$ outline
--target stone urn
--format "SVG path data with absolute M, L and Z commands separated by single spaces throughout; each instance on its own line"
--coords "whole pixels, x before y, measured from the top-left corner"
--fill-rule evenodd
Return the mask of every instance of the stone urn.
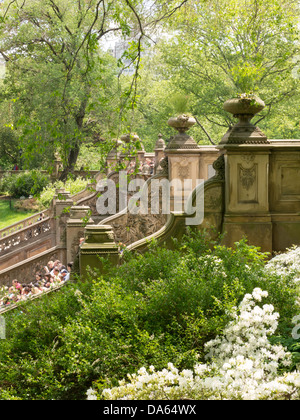
M 222 145 L 227 144 L 231 145 L 252 144 L 269 144 L 268 140 L 264 133 L 257 127 L 251 123 L 253 117 L 265 108 L 265 104 L 257 95 L 248 95 L 244 94 L 237 98 L 230 99 L 224 103 L 224 110 L 232 114 L 235 118 L 239 119 L 238 123 L 228 130 L 228 131 L 223 138 L 220 144 Z
M 140 139 L 138 135 L 137 134 L 133 134 L 127 133 L 129 134 L 125 134 L 121 136 L 121 140 L 126 143 L 129 144 L 131 142 L 135 142 L 140 141 Z
M 166 150 L 180 150 L 197 149 L 199 148 L 197 144 L 192 137 L 185 133 L 196 124 L 196 120 L 192 117 L 183 114 L 176 117 L 170 118 L 167 124 L 179 132 L 174 136 L 168 145 Z
M 121 139 L 125 144 L 130 145 L 129 151 L 129 155 L 131 153 L 131 149 L 133 149 L 135 151 L 145 151 L 144 146 L 139 137 L 137 134 L 126 134 L 121 136 Z M 136 146 L 137 145 L 139 146 Z
M 187 131 L 196 124 L 196 120 L 192 117 L 186 116 L 188 115 L 182 114 L 184 115 L 180 115 L 177 117 L 170 118 L 168 122 L 168 125 L 177 130 L 180 132 L 184 132 L 183 133 Z
M 237 118 L 248 115 L 252 118 L 258 113 L 262 111 L 265 107 L 265 103 L 261 99 L 255 95 L 248 96 L 243 94 L 241 97 L 228 100 L 224 103 L 224 110 L 232 114 Z

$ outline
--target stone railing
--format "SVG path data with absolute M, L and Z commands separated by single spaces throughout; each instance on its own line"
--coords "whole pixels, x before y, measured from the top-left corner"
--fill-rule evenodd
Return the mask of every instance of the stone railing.
M 99 257 L 108 258 L 113 265 L 117 265 L 120 261 L 118 257 L 118 242 L 120 238 L 116 229 L 116 222 L 123 223 L 123 231 L 125 231 L 126 223 L 126 209 L 123 212 L 116 216 L 106 219 L 103 225 L 87 226 L 85 230 L 85 242 L 81 248 L 80 270 L 83 277 L 87 277 L 88 273 L 92 272 L 94 267 L 104 269 L 99 261 Z M 203 219 L 193 225 L 193 229 L 205 230 L 213 237 L 217 233 L 222 231 L 224 206 L 224 188 L 223 159 L 220 157 L 213 167 L 216 171 L 216 175 L 212 178 L 196 188 L 192 192 L 188 200 L 194 209 L 197 202 L 197 194 L 205 198 Z M 130 240 L 124 242 L 130 252 L 144 253 L 149 249 L 149 245 L 154 240 L 160 245 L 171 249 L 174 245 L 174 238 L 180 240 L 187 231 L 187 218 L 196 218 L 198 221 L 197 212 L 188 216 L 185 212 L 172 212 L 167 216 L 165 216 L 165 222 L 156 225 L 154 229 L 147 229 L 144 235 L 141 234 L 138 217 L 135 222 L 138 226 L 138 234 L 134 234 L 134 229 Z
M 34 280 L 34 275 L 38 272 L 42 272 L 44 268 L 50 260 L 55 261 L 55 260 L 66 261 L 66 249 L 59 247 L 53 247 L 31 258 L 29 258 L 5 269 L 0 271 L 0 285 L 3 286 L 4 285 L 11 286 L 14 279 L 16 279 L 21 282 L 29 282 Z
M 30 226 L 24 228 L 12 234 L 7 237 L 0 239 L 0 258 L 7 253 L 11 252 L 17 248 L 20 248 L 35 240 L 40 239 L 51 231 L 53 225 L 51 220 L 48 216 L 48 218 L 34 224 Z
M 33 225 L 49 217 L 50 211 L 51 210 L 45 210 L 45 211 L 35 214 L 21 221 L 7 227 L 1 230 L 0 231 L 0 239 L 4 238 L 17 232 L 23 229 Z
M 67 283 L 63 283 L 39 294 L 35 295 L 32 296 L 24 301 L 24 300 L 14 304 L 11 304 L 5 307 L 0 308 L 0 315 L 3 315 L 23 305 L 30 302 L 40 299 L 53 292 L 59 291 L 61 289 L 66 286 Z
M 204 210 L 203 219 L 199 221 L 200 225 L 194 224 L 192 229 L 205 230 L 212 238 L 222 231 L 224 206 L 224 195 L 225 181 L 223 176 L 222 158 L 215 162 L 214 168 L 217 172 L 215 176 L 204 183 L 204 186 L 200 185 L 193 190 L 188 200 L 194 209 L 197 202 L 197 193 L 202 200 L 205 196 L 204 205 Z M 173 238 L 180 240 L 187 230 L 187 218 L 195 218 L 197 214 L 188 215 L 184 213 L 170 213 L 165 224 L 161 229 L 149 236 L 135 242 L 128 246 L 128 251 L 142 253 L 147 251 L 152 240 L 155 240 L 161 246 L 173 247 Z M 201 188 L 204 188 L 203 193 Z
M 165 214 L 151 214 L 152 197 L 151 196 L 151 181 L 156 180 L 166 179 L 166 175 L 161 173 L 147 179 L 143 187 L 141 194 L 148 194 L 148 214 L 131 214 L 128 207 L 116 214 L 105 219 L 100 223 L 103 225 L 107 225 L 112 226 L 116 243 L 121 243 L 127 246 L 143 238 L 150 236 L 162 228 L 166 222 L 167 218 Z M 161 206 L 161 197 L 160 195 L 159 200 L 160 208 Z
M 48 209 L 43 211 L 42 211 L 14 224 L 0 230 L 0 239 L 7 237 L 25 228 L 33 225 L 48 218 L 52 210 Z M 89 184 L 85 189 L 74 195 L 70 197 L 74 202 L 78 203 L 82 201 L 83 202 L 96 194 L 95 188 L 97 184 Z M 1 254 L 1 249 L 0 252 Z

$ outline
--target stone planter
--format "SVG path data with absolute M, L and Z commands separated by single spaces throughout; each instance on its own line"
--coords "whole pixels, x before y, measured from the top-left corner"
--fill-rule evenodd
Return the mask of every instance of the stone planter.
M 178 131 L 178 134 L 172 138 L 171 142 L 168 145 L 166 150 L 184 150 L 197 149 L 199 148 L 197 144 L 193 138 L 185 133 L 196 124 L 196 120 L 192 117 L 183 114 L 179 116 L 175 117 L 169 119 L 168 125 Z
M 220 144 L 223 145 L 260 144 L 269 144 L 268 140 L 264 133 L 257 127 L 251 123 L 253 117 L 264 109 L 265 103 L 258 97 L 254 95 L 250 97 L 243 95 L 239 98 L 234 98 L 229 100 L 224 103 L 224 110 L 232 114 L 235 118 L 239 119 L 238 123 L 228 130 L 228 131 L 223 138 Z
M 238 117 L 241 115 L 249 115 L 253 116 L 262 111 L 265 107 L 265 103 L 258 97 L 254 95 L 253 97 L 247 97 L 235 98 L 228 100 L 224 103 L 224 110 L 232 114 L 236 117 Z
M 121 140 L 126 143 L 128 144 L 132 142 L 135 142 L 140 141 L 139 136 L 135 134 L 125 134 L 121 136 Z
M 185 132 L 189 130 L 190 128 L 196 124 L 196 120 L 194 118 L 183 114 L 177 117 L 170 118 L 168 122 L 168 125 L 180 132 Z
M 130 146 L 128 153 L 124 153 L 120 156 L 123 157 L 129 154 L 130 156 L 130 153 L 133 146 L 134 152 L 135 151 L 145 151 L 145 150 L 144 146 L 139 137 L 137 134 L 126 134 L 121 136 L 121 141 Z

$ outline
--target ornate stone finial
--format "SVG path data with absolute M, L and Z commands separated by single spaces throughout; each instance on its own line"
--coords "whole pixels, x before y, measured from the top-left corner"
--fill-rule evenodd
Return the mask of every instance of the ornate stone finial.
M 157 172 L 158 173 L 161 175 L 163 175 L 168 176 L 169 172 L 169 164 L 168 157 L 163 157 L 165 158 L 162 158 L 158 165 Z
M 215 177 L 214 175 L 213 179 L 223 181 L 225 180 L 225 160 L 224 155 L 221 155 L 213 164 L 213 168 L 216 172 Z
M 124 148 L 124 142 L 119 139 L 113 139 L 114 144 L 113 147 L 109 153 L 108 152 L 107 159 L 118 159 L 120 155 L 122 148 Z
M 145 151 L 144 146 L 139 137 L 137 134 L 130 133 L 121 136 L 121 139 L 124 143 L 129 144 L 133 143 L 134 144 L 138 143 L 140 144 L 138 148 L 135 150 L 140 151 Z
M 159 134 L 158 137 L 158 139 L 155 146 L 155 150 L 161 149 L 165 149 L 166 145 L 164 139 L 163 141 L 163 137 L 162 134 Z
M 223 138 L 220 144 L 230 144 L 234 145 L 245 144 L 269 144 L 268 140 L 264 133 L 257 127 L 251 124 L 251 119 L 265 108 L 265 103 L 260 98 L 255 95 L 248 95 L 244 94 L 237 98 L 231 99 L 225 102 L 224 106 L 224 110 L 234 115 L 234 117 L 239 119 L 239 121 L 234 127 L 230 128 Z
M 197 149 L 199 148 L 197 144 L 193 138 L 186 133 L 190 128 L 196 124 L 196 120 L 192 117 L 183 114 L 183 115 L 169 119 L 168 125 L 178 131 L 178 134 L 174 136 L 168 145 L 166 150 L 184 150 Z

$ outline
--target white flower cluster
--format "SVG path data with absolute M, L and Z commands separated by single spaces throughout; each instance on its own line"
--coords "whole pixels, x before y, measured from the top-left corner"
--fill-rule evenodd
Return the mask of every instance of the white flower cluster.
M 294 276 L 296 282 L 300 282 L 300 247 L 294 247 L 287 250 L 287 252 L 279 255 L 273 258 L 266 266 L 266 268 L 274 272 L 279 275 L 283 276 L 290 275 Z
M 255 289 L 251 295 L 247 294 L 244 298 L 239 308 L 234 310 L 233 319 L 225 330 L 223 337 L 218 337 L 206 345 L 210 363 L 203 365 L 196 365 L 193 370 L 185 370 L 180 372 L 170 363 L 167 369 L 157 372 L 152 365 L 148 371 L 144 368 L 140 369 L 137 374 L 127 376 L 131 383 L 120 382 L 120 386 L 103 392 L 104 399 L 112 400 L 123 399 L 144 400 L 209 399 L 214 400 L 235 399 L 248 400 L 271 399 L 300 399 L 300 372 L 279 376 L 278 371 L 280 365 L 287 367 L 290 363 L 290 354 L 280 345 L 271 345 L 267 336 L 274 334 L 278 325 L 279 314 L 275 313 L 273 305 L 257 305 L 269 294 L 259 289 Z M 90 389 L 88 398 L 95 398 L 95 393 Z
M 222 259 L 217 257 L 218 256 L 210 255 L 209 254 L 204 256 L 199 257 L 199 263 L 210 271 L 214 277 L 220 276 L 221 277 L 227 277 L 226 270 L 224 266 L 224 263 Z

